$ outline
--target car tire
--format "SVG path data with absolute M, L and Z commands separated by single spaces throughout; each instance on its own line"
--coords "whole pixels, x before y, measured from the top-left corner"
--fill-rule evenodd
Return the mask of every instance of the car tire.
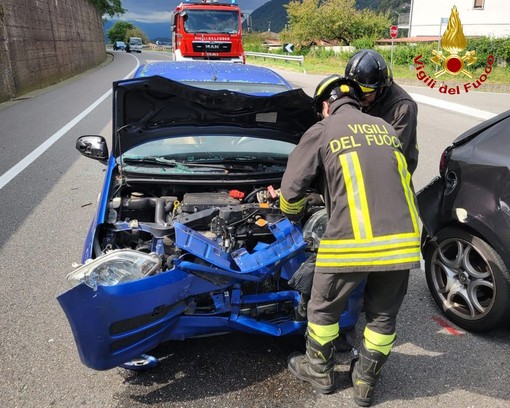
M 427 284 L 434 300 L 451 322 L 464 329 L 473 332 L 482 332 L 496 328 L 503 320 L 507 321 L 510 313 L 510 275 L 507 268 L 502 259 L 494 249 L 486 242 L 480 238 L 458 227 L 449 227 L 438 232 L 436 240 L 426 242 L 423 253 Z

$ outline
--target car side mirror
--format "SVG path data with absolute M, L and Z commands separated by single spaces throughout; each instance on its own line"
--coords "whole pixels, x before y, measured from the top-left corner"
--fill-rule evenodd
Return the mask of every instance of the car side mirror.
M 76 144 L 76 148 L 83 156 L 97 160 L 106 164 L 109 154 L 108 149 L 105 138 L 103 136 L 89 135 L 85 135 L 78 138 Z

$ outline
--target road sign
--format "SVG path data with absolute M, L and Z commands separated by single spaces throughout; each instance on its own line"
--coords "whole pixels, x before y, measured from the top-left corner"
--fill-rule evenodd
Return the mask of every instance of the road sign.
M 283 47 L 283 51 L 285 52 L 292 53 L 294 49 L 294 45 L 290 43 L 288 44 L 284 44 Z
M 390 34 L 391 38 L 396 38 L 398 34 L 398 26 L 394 25 L 393 24 L 390 28 Z

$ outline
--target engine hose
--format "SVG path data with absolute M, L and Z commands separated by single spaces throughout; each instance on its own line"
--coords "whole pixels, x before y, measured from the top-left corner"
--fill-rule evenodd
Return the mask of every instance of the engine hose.
M 165 211 L 164 213 L 165 207 L 165 201 L 161 198 L 156 198 L 155 201 L 155 221 L 157 224 L 164 225 L 165 223 L 164 217 L 165 215 Z
M 247 195 L 242 201 L 242 203 L 246 203 L 251 202 L 251 200 L 258 192 L 268 189 L 265 187 L 260 187 L 247 194 Z
M 134 210 L 144 210 L 148 208 L 155 208 L 155 221 L 157 224 L 164 225 L 166 224 L 165 219 L 165 214 L 169 212 L 172 208 L 176 197 L 167 197 L 167 199 L 162 198 L 158 197 L 143 197 L 139 198 L 130 198 L 124 199 L 122 204 L 123 208 Z

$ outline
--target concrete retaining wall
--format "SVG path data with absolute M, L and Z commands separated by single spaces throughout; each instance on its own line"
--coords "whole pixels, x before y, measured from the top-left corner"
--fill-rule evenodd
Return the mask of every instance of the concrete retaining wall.
M 27 92 L 53 84 L 76 75 L 102 63 L 107 56 L 104 42 L 102 17 L 88 0 L 0 0 L 0 102 L 17 97 Z

